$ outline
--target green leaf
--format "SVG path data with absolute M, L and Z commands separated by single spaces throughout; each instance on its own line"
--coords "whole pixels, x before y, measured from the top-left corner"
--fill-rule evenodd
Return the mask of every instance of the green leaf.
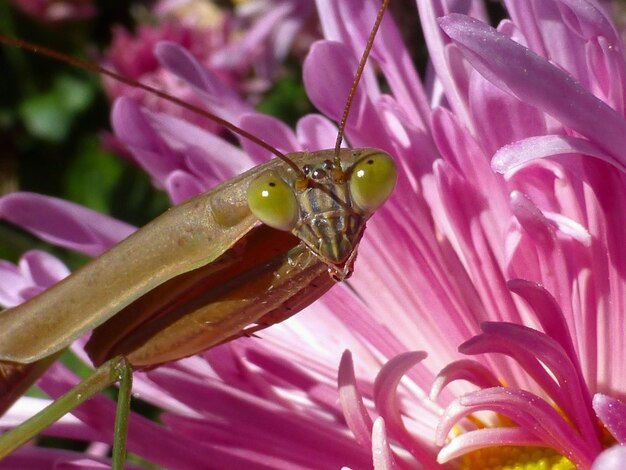
M 53 142 L 59 142 L 66 138 L 77 115 L 88 107 L 93 100 L 95 92 L 94 86 L 91 82 L 80 80 L 69 75 L 61 75 L 55 78 L 52 88 L 43 93 L 32 95 L 22 102 L 19 108 L 19 115 L 28 131 L 36 137 Z

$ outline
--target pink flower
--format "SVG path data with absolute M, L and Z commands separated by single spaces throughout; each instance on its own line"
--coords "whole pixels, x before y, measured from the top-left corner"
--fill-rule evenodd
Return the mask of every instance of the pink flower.
M 84 19 L 89 18 L 95 15 L 96 9 L 90 0 L 12 0 L 13 4 L 22 11 L 35 19 L 45 23 Z
M 494 29 L 488 25 L 483 2 L 417 1 L 430 59 L 427 76 L 420 81 L 391 17 L 385 18 L 372 53 L 390 91 L 383 94 L 371 69 L 357 93 L 346 132 L 351 146 L 379 146 L 394 155 L 401 171 L 395 194 L 368 224 L 353 278 L 289 321 L 261 333 L 263 340 L 244 339 L 136 376 L 136 389 L 143 399 L 164 408 L 163 427 L 134 415 L 129 438 L 130 450 L 165 467 L 198 468 L 207 454 L 214 467 L 291 468 L 395 468 L 486 468 L 487 463 L 560 465 L 564 468 L 620 468 L 623 447 L 605 448 L 626 442 L 624 301 L 624 239 L 626 142 L 624 45 L 607 14 L 592 0 L 504 1 L 510 16 Z M 118 99 L 111 118 L 116 136 L 176 203 L 269 157 L 255 145 L 242 140 L 242 148 L 175 117 L 141 108 L 129 98 Z M 316 0 L 325 40 L 314 44 L 304 64 L 304 79 L 310 99 L 328 118 L 338 119 L 377 7 L 377 0 Z M 155 48 L 160 65 L 193 87 L 201 103 L 285 152 L 333 147 L 337 128 L 321 114 L 302 117 L 294 131 L 276 119 L 256 113 L 225 84 L 176 44 L 164 43 Z M 131 229 L 97 214 L 76 216 L 85 209 L 40 196 L 17 194 L 0 198 L 0 216 L 32 231 L 45 240 L 96 256 Z M 35 276 L 27 258 L 20 267 L 0 265 L 0 275 L 20 287 L 2 295 L 14 302 L 45 286 L 60 269 L 55 264 L 47 276 Z M 94 440 L 110 442 L 109 402 L 99 396 L 79 412 Z M 51 395 L 59 395 L 73 380 L 59 365 L 39 382 Z M 86 427 L 78 423 L 60 423 L 49 428 L 51 433 L 73 435 Z M 45 451 L 29 449 L 15 455 L 36 456 Z M 179 455 L 182 441 L 195 441 Z
M 299 0 L 274 0 L 270 2 L 248 2 L 247 8 L 231 13 L 211 3 L 197 0 L 161 1 L 154 9 L 157 25 L 140 25 L 134 34 L 121 27 L 114 28 L 112 43 L 103 60 L 105 65 L 124 75 L 178 96 L 194 104 L 201 104 L 192 89 L 160 65 L 154 54 L 154 47 L 158 42 L 167 41 L 183 46 L 196 60 L 207 68 L 236 93 L 249 96 L 251 101 L 257 95 L 271 86 L 276 76 L 278 69 L 292 49 L 295 41 L 312 13 L 312 4 Z M 104 81 L 107 93 L 113 99 L 122 96 L 132 97 L 149 109 L 184 118 L 201 126 L 207 126 L 206 119 L 147 93 L 106 77 Z

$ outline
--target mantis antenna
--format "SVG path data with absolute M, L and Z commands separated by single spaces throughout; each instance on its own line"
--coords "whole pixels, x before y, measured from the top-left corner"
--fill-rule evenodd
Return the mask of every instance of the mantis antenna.
M 34 52 L 96 73 L 100 73 L 133 87 L 145 90 L 167 101 L 174 103 L 183 108 L 205 117 L 217 123 L 236 134 L 262 147 L 282 160 L 290 166 L 301 180 L 306 180 L 306 176 L 299 167 L 284 154 L 263 140 L 212 113 L 153 87 L 117 73 L 112 70 L 84 60 L 72 57 L 45 47 L 19 39 L 0 34 L 0 42 L 9 45 Z M 390 0 L 383 0 L 359 63 L 357 71 L 348 95 L 339 127 L 335 147 L 334 158 L 336 167 L 340 168 L 339 152 L 343 139 L 345 128 L 352 103 L 379 28 Z
M 183 100 L 168 94 L 158 89 L 117 73 L 112 70 L 84 60 L 72 57 L 56 51 L 19 39 L 0 34 L 0 42 L 12 46 L 37 53 L 62 62 L 85 69 L 92 72 L 103 74 L 130 86 L 144 90 L 165 100 L 176 104 L 181 107 L 213 121 L 217 123 L 238 135 L 264 148 L 289 165 L 295 172 L 298 177 L 305 178 L 304 174 L 300 168 L 284 154 L 279 151 L 263 140 L 210 112 L 188 103 Z
M 340 168 L 339 152 L 343 139 L 344 132 L 352 103 L 371 50 L 377 33 L 384 16 L 384 13 L 389 3 L 389 0 L 383 0 L 383 3 L 379 10 L 373 27 L 370 33 L 356 73 L 350 90 L 339 126 L 337 138 L 335 146 L 335 165 Z

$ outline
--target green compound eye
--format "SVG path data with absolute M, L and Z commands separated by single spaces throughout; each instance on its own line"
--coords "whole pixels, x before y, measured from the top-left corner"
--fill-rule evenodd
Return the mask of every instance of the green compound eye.
M 397 178 L 396 165 L 389 155 L 381 152 L 372 154 L 365 157 L 356 163 L 353 167 L 349 184 L 353 202 L 357 207 L 365 213 L 371 213 L 384 203 L 393 191 Z
M 262 222 L 267 225 L 280 230 L 289 231 L 295 224 L 299 215 L 298 204 L 292 188 L 281 178 L 270 172 L 265 172 L 251 182 L 247 193 L 248 205 L 253 214 Z

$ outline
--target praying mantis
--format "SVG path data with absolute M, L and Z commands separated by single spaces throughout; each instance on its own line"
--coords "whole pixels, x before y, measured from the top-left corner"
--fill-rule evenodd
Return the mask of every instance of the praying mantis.
M 150 368 L 189 356 L 243 336 L 249 336 L 300 311 L 351 274 L 366 222 L 390 195 L 396 182 L 396 168 L 391 156 L 378 149 L 341 149 L 343 134 L 353 96 L 389 0 L 384 0 L 369 38 L 345 106 L 334 149 L 284 155 L 261 140 L 214 115 L 100 67 L 74 60 L 70 62 L 144 89 L 205 116 L 274 153 L 277 157 L 173 208 L 45 292 L 19 306 L 0 312 L 0 410 L 6 410 L 46 369 L 66 347 L 89 330 L 94 331 L 85 349 L 97 368 L 93 375 L 30 420 L 0 437 L 0 458 L 4 457 L 66 413 L 107 386 L 120 381 L 112 467 L 122 468 L 125 458 L 125 442 L 133 370 Z M 67 61 L 55 52 L 4 36 L 1 41 Z

